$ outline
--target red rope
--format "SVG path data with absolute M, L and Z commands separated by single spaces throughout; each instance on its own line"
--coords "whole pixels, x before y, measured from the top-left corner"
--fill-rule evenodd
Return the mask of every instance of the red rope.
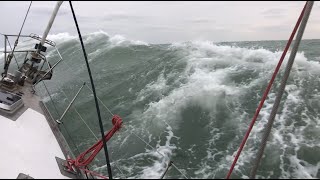
M 284 51 L 283 52 L 281 57 L 276 68 L 270 81 L 265 91 L 257 109 L 246 133 L 245 136 L 242 141 L 236 156 L 235 156 L 234 160 L 226 177 L 226 179 L 229 179 L 230 175 L 231 175 L 235 165 L 247 140 L 255 122 L 264 103 L 273 83 L 276 76 L 278 72 L 286 54 L 294 37 L 302 19 L 307 3 L 307 1 L 295 26 L 288 41 Z
M 101 175 L 93 171 L 87 170 L 89 169 L 79 168 L 82 170 L 93 175 L 94 176 L 101 177 L 99 178 L 106 179 L 110 179 L 108 177 Z
M 85 167 L 91 163 L 95 157 L 103 147 L 103 143 L 102 139 L 95 144 L 87 150 L 78 156 L 75 160 L 73 159 L 67 159 L 67 165 L 69 169 L 69 170 L 73 170 L 72 167 L 73 166 L 77 168 Z M 113 127 L 105 136 L 104 139 L 105 137 L 106 142 L 112 137 L 114 133 L 118 131 L 121 127 L 122 123 L 122 120 L 120 116 L 116 115 L 114 115 L 112 119 Z M 89 156 L 87 159 L 86 156 Z

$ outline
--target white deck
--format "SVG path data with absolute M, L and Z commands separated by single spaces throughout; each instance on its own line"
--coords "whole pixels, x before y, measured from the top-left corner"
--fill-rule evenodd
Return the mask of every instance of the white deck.
M 15 122 L 0 115 L 0 149 L 1 147 L 0 156 L 0 179 L 8 178 L 13 179 L 17 178 L 19 173 L 23 173 L 37 179 L 42 178 L 49 179 L 69 179 L 61 174 L 55 159 L 55 156 L 64 159 L 64 156 L 57 141 L 48 124 L 44 116 L 38 112 L 28 108 Z

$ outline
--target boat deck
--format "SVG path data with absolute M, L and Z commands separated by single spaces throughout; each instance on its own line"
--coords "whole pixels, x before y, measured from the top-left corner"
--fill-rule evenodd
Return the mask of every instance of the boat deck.
M 0 138 L 1 150 L 0 157 L 1 161 L 0 166 L 0 179 L 8 178 L 13 179 L 17 178 L 20 173 L 22 173 L 36 179 L 41 178 L 64 179 L 68 178 L 61 174 L 55 158 L 56 157 L 64 159 L 64 155 L 55 137 L 39 104 L 40 100 L 39 97 L 31 93 L 30 85 L 25 84 L 27 86 L 15 91 L 23 92 L 22 98 L 24 102 L 24 106 L 11 115 L 1 112 L 0 115 Z
M 62 158 L 65 158 L 55 137 L 50 128 L 44 116 L 38 112 L 30 108 L 28 108 L 15 122 L 3 116 L 0 116 L 0 138 L 1 150 L 0 157 L 1 161 L 0 166 L 0 179 L 8 178 L 13 179 L 18 177 L 19 173 L 23 173 L 37 179 L 40 178 L 62 178 L 67 178 L 61 174 L 55 158 L 55 156 Z

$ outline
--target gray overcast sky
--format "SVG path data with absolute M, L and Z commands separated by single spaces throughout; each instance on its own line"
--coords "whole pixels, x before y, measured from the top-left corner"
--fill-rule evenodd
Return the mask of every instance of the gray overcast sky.
M 197 1 L 192 2 L 186 1 L 149 2 L 143 1 L 75 1 L 73 4 L 82 34 L 102 30 L 111 35 L 119 34 L 131 40 L 139 40 L 151 43 L 162 43 L 188 41 L 198 40 L 219 41 L 239 41 L 262 40 L 282 40 L 288 38 L 304 5 L 305 1 L 252 1 L 228 2 L 220 1 L 205 1 L 201 2 Z M 5 1 L 0 3 L 0 33 L 17 34 L 19 30 L 28 7 L 29 1 Z M 34 1 L 32 6 L 22 34 L 26 34 L 35 33 L 41 35 L 45 28 L 50 17 L 56 1 Z M 66 32 L 76 36 L 76 31 L 68 2 L 66 1 L 62 5 L 51 30 L 51 34 Z M 320 39 L 320 2 L 315 2 L 303 39 Z

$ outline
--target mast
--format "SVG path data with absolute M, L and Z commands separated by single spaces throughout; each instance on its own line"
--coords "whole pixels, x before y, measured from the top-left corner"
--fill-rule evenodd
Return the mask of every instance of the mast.
M 46 51 L 46 47 L 42 46 L 45 44 L 47 36 L 48 35 L 60 7 L 63 2 L 64 1 L 57 1 L 57 2 L 53 11 L 50 19 L 45 30 L 41 39 L 41 42 L 35 46 L 36 51 L 30 53 L 31 57 L 30 59 L 25 59 L 25 60 L 21 68 L 18 67 L 20 72 L 22 67 L 22 70 L 28 60 L 32 61 L 31 62 L 31 67 L 23 74 L 29 74 L 25 77 L 31 78 L 33 82 L 38 78 L 40 70 L 37 69 L 37 74 L 36 72 L 34 77 L 34 74 L 30 72 L 34 65 L 39 63 L 43 60 L 46 61 L 41 54 L 41 51 L 45 52 Z M 11 53 L 6 57 L 4 67 L 4 72 L 1 74 L 2 76 L 1 82 L 5 81 L 10 84 L 10 82 L 15 81 L 11 79 L 10 78 L 5 80 L 4 79 L 7 75 L 7 74 L 11 60 L 12 59 L 15 48 L 17 46 L 19 37 L 21 36 L 21 32 L 28 14 L 32 3 L 32 0 L 31 2 L 24 20 L 14 47 Z M 20 76 L 18 81 L 24 81 L 24 79 L 19 79 L 23 76 Z M 52 71 L 50 71 L 51 73 L 52 75 Z M 6 43 L 6 38 L 5 41 Z
M 57 1 L 57 2 L 52 14 L 47 26 L 43 34 L 42 39 L 39 46 L 38 45 L 37 53 L 40 53 L 41 49 L 41 48 L 44 44 L 47 36 L 51 28 L 57 14 L 60 7 L 63 2 L 64 1 Z

